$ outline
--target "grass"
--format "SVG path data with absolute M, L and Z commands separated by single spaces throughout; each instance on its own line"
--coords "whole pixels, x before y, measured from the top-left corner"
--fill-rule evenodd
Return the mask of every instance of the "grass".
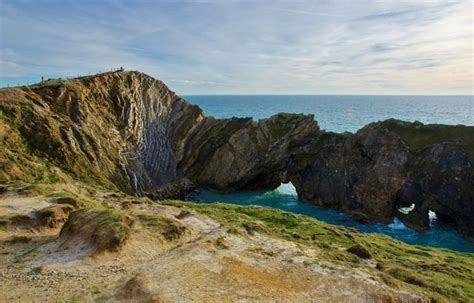
M 456 143 L 462 145 L 471 161 L 474 161 L 474 127 L 461 125 L 449 125 L 429 124 L 425 125 L 419 122 L 410 123 L 393 119 L 383 121 L 383 125 L 387 127 L 390 130 L 398 134 L 411 150 L 415 152 L 420 150 L 429 145 L 438 144 L 448 142 Z
M 35 255 L 35 253 L 37 249 L 37 247 L 33 247 L 20 254 L 15 256 L 14 261 L 16 263 L 21 263 L 24 258 Z
M 77 195 L 72 193 L 68 191 L 51 191 L 46 196 L 53 199 L 53 203 L 60 204 L 67 204 L 71 205 L 75 208 L 96 208 L 99 203 L 87 197 Z
M 5 229 L 10 226 L 23 226 L 29 228 L 33 226 L 34 224 L 34 219 L 29 217 L 27 214 L 9 214 L 11 215 L 0 216 L 0 227 L 2 227 Z
M 123 246 L 130 236 L 133 223 L 133 219 L 124 212 L 119 210 L 106 208 L 101 210 L 97 209 L 93 210 L 81 209 L 76 211 L 71 214 L 61 230 L 61 236 L 66 237 L 73 237 L 78 235 L 86 237 L 100 250 L 106 250 L 115 251 L 119 249 Z
M 188 208 L 207 215 L 218 222 L 228 226 L 230 230 L 243 229 L 263 233 L 273 237 L 282 238 L 310 246 L 319 252 L 318 259 L 365 269 L 380 277 L 380 279 L 390 286 L 422 293 L 429 297 L 434 302 L 472 302 L 474 298 L 474 254 L 456 252 L 446 249 L 434 248 L 416 245 L 409 245 L 380 234 L 363 234 L 352 229 L 328 224 L 305 216 L 288 213 L 280 210 L 256 206 L 241 206 L 217 203 L 211 204 L 199 204 L 177 201 L 162 201 L 163 204 L 184 208 Z M 350 252 L 354 246 L 361 246 L 377 265 L 375 268 L 368 266 L 357 256 Z
M 363 259 L 369 259 L 372 257 L 369 251 L 363 246 L 359 244 L 357 244 L 347 249 L 348 252 L 353 254 Z
M 160 235 L 164 237 L 166 240 L 171 241 L 180 238 L 186 231 L 186 227 L 176 220 L 167 217 L 142 213 L 136 215 L 139 221 L 146 227 L 154 231 L 158 231 Z
M 13 236 L 12 238 L 6 241 L 6 243 L 12 244 L 23 243 L 29 243 L 32 239 L 31 237 L 23 236 Z

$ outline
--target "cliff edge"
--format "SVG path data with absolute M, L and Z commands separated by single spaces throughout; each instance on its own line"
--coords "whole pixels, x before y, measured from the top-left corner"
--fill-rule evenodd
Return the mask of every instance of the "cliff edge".
M 0 90 L 0 133 L 2 144 L 0 155 L 0 182 L 6 184 L 14 181 L 39 182 L 54 182 L 60 171 L 83 181 L 121 190 L 130 194 L 160 197 L 157 192 L 175 185 L 190 184 L 221 192 L 252 188 L 274 188 L 283 182 L 293 182 L 301 199 L 317 205 L 344 210 L 360 220 L 374 220 L 389 223 L 396 215 L 409 226 L 421 230 L 429 228 L 428 212 L 433 210 L 441 220 L 452 222 L 465 237 L 474 239 L 474 127 L 438 125 L 427 125 L 391 120 L 369 124 L 354 134 L 349 133 L 339 134 L 320 130 L 312 115 L 280 114 L 258 121 L 247 118 L 217 119 L 205 116 L 200 108 L 187 102 L 168 89 L 164 83 L 139 72 L 124 72 L 120 71 L 63 81 L 51 80 L 37 85 Z M 406 215 L 397 209 L 414 205 L 413 210 Z

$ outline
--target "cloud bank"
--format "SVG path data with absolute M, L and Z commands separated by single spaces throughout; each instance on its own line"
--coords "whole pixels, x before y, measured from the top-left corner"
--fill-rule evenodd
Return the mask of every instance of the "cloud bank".
M 473 5 L 470 0 L 450 1 L 243 1 L 48 1 L 1 0 L 0 5 L 0 86 L 38 82 L 41 77 L 66 77 L 94 73 L 122 66 L 128 70 L 140 70 L 164 81 L 179 94 L 473 94 Z

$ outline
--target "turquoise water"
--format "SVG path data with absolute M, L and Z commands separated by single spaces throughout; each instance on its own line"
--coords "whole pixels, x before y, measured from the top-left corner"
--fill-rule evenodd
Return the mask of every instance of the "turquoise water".
M 409 121 L 420 121 L 424 123 L 434 123 L 474 125 L 474 96 L 288 96 L 185 96 L 186 100 L 198 105 L 209 115 L 219 118 L 225 118 L 234 116 L 243 117 L 265 118 L 280 112 L 309 113 L 314 114 L 322 129 L 339 132 L 346 131 L 354 132 L 358 129 L 371 122 L 393 118 Z M 373 223 L 369 224 L 362 224 L 353 220 L 346 214 L 335 210 L 316 208 L 310 204 L 299 201 L 294 187 L 290 184 L 284 184 L 275 190 L 265 191 L 241 191 L 230 194 L 218 194 L 207 191 L 201 191 L 188 197 L 189 200 L 197 202 L 225 202 L 243 205 L 258 205 L 272 207 L 295 213 L 307 215 L 329 223 L 352 227 L 363 232 L 373 232 L 382 233 L 410 244 L 417 244 L 448 248 L 459 251 L 474 252 L 474 243 L 470 243 L 459 236 L 452 226 L 436 220 L 435 216 L 431 216 L 431 230 L 424 233 L 419 233 L 406 227 L 396 218 L 392 224 Z
M 219 194 L 204 190 L 189 195 L 187 199 L 194 202 L 223 202 L 244 205 L 257 205 L 277 208 L 294 213 L 306 215 L 328 223 L 352 227 L 362 232 L 382 233 L 407 243 L 433 246 L 447 248 L 459 251 L 474 252 L 474 244 L 467 241 L 460 237 L 452 227 L 436 220 L 435 216 L 431 216 L 431 229 L 424 233 L 419 233 L 406 227 L 396 218 L 392 224 L 371 223 L 369 224 L 362 224 L 353 220 L 345 213 L 329 209 L 318 208 L 310 204 L 298 200 L 296 191 L 292 184 L 282 184 L 278 189 L 266 191 L 262 190 L 256 191 L 240 191 L 230 194 Z

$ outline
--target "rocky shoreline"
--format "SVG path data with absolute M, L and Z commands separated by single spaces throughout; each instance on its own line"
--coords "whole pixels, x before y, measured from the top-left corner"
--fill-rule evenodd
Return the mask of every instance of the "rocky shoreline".
M 334 133 L 321 130 L 312 115 L 294 114 L 280 114 L 258 121 L 247 118 L 217 119 L 205 116 L 200 108 L 187 102 L 168 89 L 165 84 L 139 72 L 124 72 L 120 71 L 64 81 L 55 81 L 39 85 L 0 90 L 1 131 L 6 147 L 1 151 L 0 182 L 31 181 L 31 170 L 50 172 L 56 167 L 67 172 L 83 181 L 119 189 L 130 194 L 146 195 L 154 199 L 182 198 L 184 193 L 195 186 L 221 192 L 229 192 L 240 189 L 275 188 L 283 182 L 293 182 L 300 199 L 320 206 L 343 210 L 362 220 L 388 222 L 395 216 L 411 227 L 421 231 L 429 228 L 428 211 L 434 211 L 441 220 L 453 222 L 460 233 L 468 239 L 474 240 L 474 126 L 427 125 L 390 120 L 369 124 L 355 133 Z M 409 214 L 402 214 L 396 209 L 414 204 L 414 208 Z

